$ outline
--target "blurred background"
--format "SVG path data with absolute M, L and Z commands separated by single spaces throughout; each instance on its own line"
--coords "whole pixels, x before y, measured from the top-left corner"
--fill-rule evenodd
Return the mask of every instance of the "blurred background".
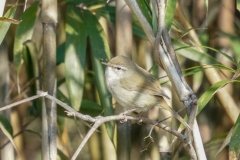
M 239 139 L 235 139 L 233 135 L 229 146 L 219 149 L 236 122 L 238 117 L 240 100 L 239 93 L 240 87 L 239 83 L 240 37 L 240 14 L 239 10 L 240 1 L 228 0 L 168 0 L 165 21 L 185 79 L 199 99 L 199 113 L 197 117 L 200 131 L 208 159 L 227 160 L 230 156 L 230 151 L 235 150 L 234 146 L 239 146 Z M 104 67 L 98 62 L 105 62 L 117 55 L 122 54 L 128 55 L 137 64 L 150 72 L 160 80 L 164 89 L 171 98 L 171 104 L 177 110 L 183 107 L 172 87 L 164 71 L 155 64 L 153 57 L 153 48 L 135 17 L 128 8 L 126 14 L 118 14 L 127 7 L 123 0 L 110 1 L 102 0 L 57 0 L 58 21 L 56 25 L 56 58 L 57 98 L 68 104 L 81 113 L 93 116 L 102 116 L 113 115 L 116 102 L 111 100 L 111 95 L 103 95 L 106 90 L 104 80 Z M 43 61 L 43 33 L 41 17 L 41 1 L 7 0 L 1 0 L 0 16 L 5 18 L 0 19 L 0 106 L 4 106 L 36 94 L 37 90 L 41 90 Z M 41 99 L 37 99 L 0 112 L 1 130 L 1 156 L 3 160 L 5 154 L 9 159 L 26 160 L 36 160 L 41 159 L 42 120 Z M 69 159 L 73 154 L 92 125 L 76 118 L 66 116 L 63 108 L 57 106 L 57 146 L 59 159 Z M 91 137 L 80 153 L 78 159 L 85 160 L 113 160 L 117 157 L 116 153 L 117 137 L 114 122 L 101 126 Z M 151 126 L 145 124 L 139 125 L 132 121 L 131 126 L 131 139 L 129 143 L 131 147 L 131 160 L 149 159 L 154 160 L 160 159 L 158 151 L 158 136 L 159 128 L 155 128 L 152 134 L 154 141 L 151 145 L 147 146 L 149 142 L 143 140 L 149 133 Z M 156 18 L 151 1 L 147 0 L 136 0 L 152 28 L 156 33 Z M 189 158 L 178 141 L 174 146 L 173 159 L 185 159 Z M 157 110 L 153 108 L 143 115 L 156 120 L 159 116 Z M 172 126 L 176 131 L 180 125 L 176 122 Z M 117 41 L 121 36 L 127 40 Z M 121 5 L 119 1 L 123 1 L 122 8 L 116 6 Z M 123 28 L 120 32 L 116 28 Z M 185 112 L 180 112 L 183 117 Z M 147 151 L 141 151 L 147 147 Z

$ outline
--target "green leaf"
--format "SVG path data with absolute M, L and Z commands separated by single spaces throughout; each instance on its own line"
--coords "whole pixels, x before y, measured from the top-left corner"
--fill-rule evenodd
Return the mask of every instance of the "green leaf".
M 138 36 L 143 39 L 147 40 L 147 38 L 140 25 L 139 24 L 139 23 L 133 21 L 133 27 L 132 25 L 133 30 L 133 34 Z
M 67 86 L 71 105 L 75 110 L 79 110 L 80 105 L 82 100 L 83 93 L 84 77 L 85 73 L 84 72 L 86 62 L 86 53 L 87 33 L 86 29 L 82 16 L 81 11 L 74 7 L 70 5 L 69 5 L 67 9 L 66 28 L 66 38 L 65 53 L 66 51 L 65 57 L 66 79 Z
M 240 149 L 240 113 L 234 126 L 234 127 L 232 135 L 229 146 L 229 151 L 232 151 L 233 153 L 232 155 L 235 157 L 237 157 L 237 154 L 239 157 Z
M 165 22 L 167 30 L 170 30 L 172 24 L 173 18 L 174 20 L 174 15 L 176 6 L 177 0 L 167 0 L 166 13 L 165 18 Z
M 103 30 L 96 17 L 89 12 L 89 11 L 86 10 L 82 12 L 84 18 L 84 22 L 86 22 L 86 27 L 88 31 L 89 39 L 93 56 L 93 62 L 95 74 L 96 83 L 100 98 L 101 104 L 103 106 L 104 110 L 104 116 L 112 115 L 113 114 L 113 110 L 109 92 L 107 90 L 104 77 L 104 72 L 105 66 L 101 65 L 101 61 L 105 61 L 109 59 L 110 57 L 110 50 L 108 45 L 106 36 Z M 114 126 L 114 122 L 108 122 L 107 124 L 106 122 L 106 127 L 108 134 L 113 141 Z
M 1 44 L 11 24 L 10 22 L 0 21 L 0 44 Z M 14 5 L 8 10 L 4 16 L 6 18 L 12 18 L 14 17 L 17 6 L 17 4 Z
M 38 9 L 39 1 L 37 1 L 27 9 L 20 17 L 20 19 L 23 21 L 17 26 L 16 33 L 14 43 L 14 61 L 15 69 L 17 73 L 17 75 L 19 71 L 21 66 L 22 56 L 23 43 L 28 40 L 32 38 L 32 35 L 34 27 L 35 22 L 37 18 L 38 13 Z
M 1 115 L 0 116 L 0 128 L 2 131 L 10 141 L 16 150 L 18 153 L 18 151 L 15 145 L 12 137 L 13 135 L 13 131 L 12 127 L 10 123 L 6 118 L 5 116 Z
M 185 71 L 184 76 L 194 75 L 195 74 L 199 72 L 204 70 L 205 69 L 200 66 L 195 66 L 197 67 L 192 67 L 191 69 L 187 68 L 189 69 L 183 70 Z
M 38 60 L 36 52 L 36 48 L 35 44 L 31 41 L 27 41 L 27 42 L 23 44 L 23 50 L 22 54 L 24 63 L 26 68 L 28 80 L 32 83 L 29 83 L 29 89 L 30 87 L 29 94 L 31 95 L 35 95 L 37 92 L 36 78 L 38 75 L 38 73 L 36 73 L 38 67 L 38 63 L 37 60 Z M 36 116 L 41 114 L 41 107 L 42 103 L 41 99 L 36 99 L 31 102 L 33 102 L 31 107 L 28 110 L 30 114 Z
M 110 22 L 114 23 L 115 24 L 116 15 L 115 8 L 114 6 L 105 6 L 91 10 L 94 12 L 96 12 L 96 16 L 99 17 L 99 16 L 103 17 Z
M 34 71 L 33 62 L 28 46 L 27 47 L 26 42 L 23 46 L 23 60 L 25 64 L 27 72 L 28 77 L 29 79 L 34 78 Z
M 225 85 L 231 82 L 237 82 L 239 83 L 240 81 L 236 80 L 222 80 L 224 81 L 220 81 L 214 84 L 209 88 L 208 89 L 198 100 L 198 113 L 202 112 L 201 111 L 212 98 L 218 90 L 219 89 Z
M 2 127 L 4 127 L 4 129 L 8 134 L 10 136 L 14 135 L 13 134 L 13 130 L 12 127 L 10 123 L 6 118 L 4 115 L 0 115 L 0 117 L 1 129 L 3 129 Z
M 86 6 L 87 8 L 94 5 L 105 5 L 106 4 L 106 0 L 65 0 L 65 3 L 67 3 L 71 4 L 75 6 L 77 5 L 83 7 L 81 6 Z
M 213 51 L 222 55 L 228 59 L 228 60 L 236 66 L 238 65 L 237 61 L 234 60 L 233 57 L 230 56 L 225 53 L 220 51 L 220 50 L 215 49 L 211 47 L 205 46 L 200 46 L 202 47 Z
M 219 89 L 223 86 L 230 82 L 229 80 L 222 80 L 224 81 L 220 81 L 214 84 L 209 88 L 204 93 L 198 100 L 198 113 L 202 112 L 201 111 L 212 98 L 218 90 Z
M 176 41 L 172 44 L 175 46 L 173 47 L 178 49 L 175 49 L 176 53 L 177 53 L 185 57 L 194 61 L 203 63 L 208 64 L 222 64 L 213 57 L 205 53 L 199 51 L 192 46 L 190 46 L 182 42 Z
M 102 106 L 97 104 L 97 103 L 87 100 L 83 100 L 81 104 L 80 112 L 84 114 L 86 114 L 94 117 L 97 116 L 101 115 L 102 112 L 103 114 L 103 110 Z
M 141 10 L 143 14 L 147 20 L 149 24 L 153 24 L 151 23 L 152 21 L 152 15 L 151 10 L 147 1 L 145 0 L 138 0 L 137 2 L 139 7 Z
M 199 72 L 209 68 L 214 68 L 227 70 L 233 73 L 237 72 L 233 69 L 229 67 L 222 65 L 218 64 L 214 64 L 210 66 L 208 65 L 197 66 L 185 69 L 183 72 L 184 72 L 184 76 L 187 76 L 192 75 Z

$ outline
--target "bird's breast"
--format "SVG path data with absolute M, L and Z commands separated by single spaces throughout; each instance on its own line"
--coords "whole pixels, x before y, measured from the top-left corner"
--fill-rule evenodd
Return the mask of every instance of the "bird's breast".
M 158 103 L 156 98 L 155 97 L 155 96 L 147 94 L 143 94 L 137 91 L 131 91 L 127 90 L 124 88 L 117 85 L 111 85 L 109 88 L 109 90 L 111 93 L 114 99 L 123 107 L 127 109 L 138 108 L 142 111 L 145 111 L 154 106 Z

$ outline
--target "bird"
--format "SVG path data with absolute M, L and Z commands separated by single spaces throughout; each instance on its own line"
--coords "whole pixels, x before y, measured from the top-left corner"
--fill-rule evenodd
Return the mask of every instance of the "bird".
M 129 58 L 125 56 L 120 55 L 113 58 L 108 62 L 102 62 L 102 64 L 106 65 L 105 76 L 105 80 L 108 91 L 112 94 L 113 98 L 123 107 L 128 110 L 136 108 L 135 112 L 140 113 L 144 112 L 155 106 L 165 109 L 172 113 L 180 122 L 188 128 L 191 127 L 184 121 L 182 117 L 169 106 L 164 98 L 170 99 L 167 95 L 163 90 L 158 79 L 148 72 L 140 67 Z

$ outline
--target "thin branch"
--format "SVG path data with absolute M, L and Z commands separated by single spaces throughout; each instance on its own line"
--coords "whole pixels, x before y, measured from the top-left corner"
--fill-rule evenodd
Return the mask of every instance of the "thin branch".
M 72 116 L 80 118 L 80 119 L 94 123 L 96 120 L 97 119 L 90 117 L 92 116 L 84 115 L 76 111 L 71 107 L 65 103 L 50 95 L 49 96 L 46 92 L 38 91 L 37 94 L 39 94 L 46 93 L 46 96 L 45 97 L 53 101 L 59 105 L 61 106 L 68 111 L 67 114 L 68 112 L 68 116 Z
M 148 137 L 150 140 L 150 141 L 144 149 L 140 151 L 142 152 L 146 151 L 149 145 L 153 143 L 154 141 L 151 135 L 154 128 L 158 123 L 157 123 L 155 124 L 151 127 L 149 134 L 147 135 L 149 136 L 144 137 L 144 142 Z
M 23 103 L 31 101 L 40 97 L 45 96 L 40 94 L 38 95 L 37 95 L 24 99 L 11 104 L 5 106 L 0 108 L 0 111 L 6 110 L 18 105 Z

